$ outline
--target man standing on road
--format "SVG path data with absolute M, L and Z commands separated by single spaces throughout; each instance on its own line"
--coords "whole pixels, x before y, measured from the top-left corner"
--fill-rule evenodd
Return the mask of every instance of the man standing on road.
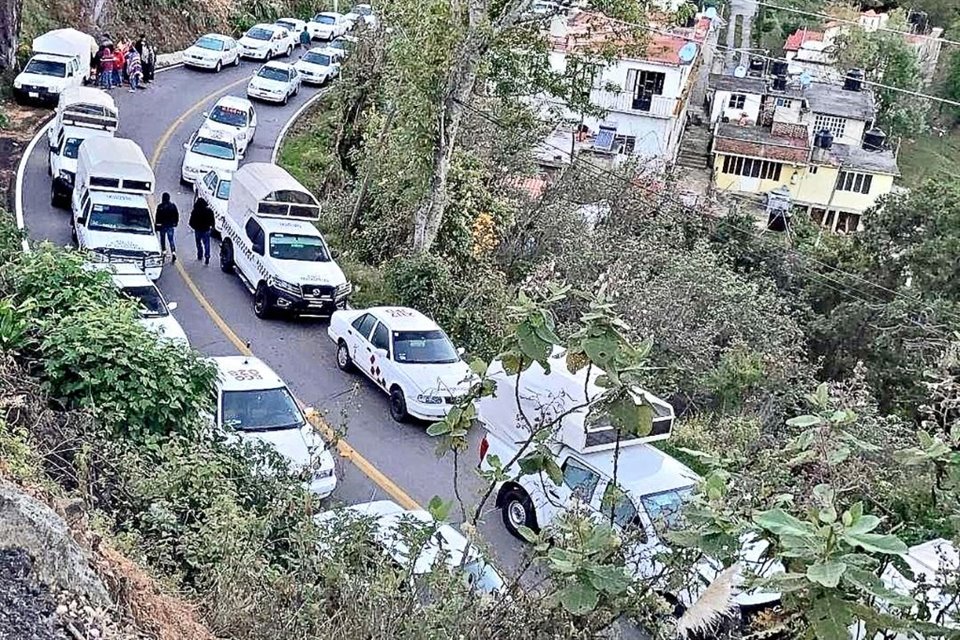
M 161 201 L 156 210 L 156 227 L 159 234 L 161 249 L 161 253 L 165 255 L 167 239 L 169 241 L 171 256 L 171 263 L 175 263 L 177 259 L 176 252 L 175 236 L 176 228 L 179 223 L 179 212 L 177 206 L 171 201 L 169 192 L 163 192 Z
M 308 30 L 306 25 L 303 29 L 299 36 L 299 42 L 300 46 L 304 53 L 309 50 L 312 39 L 311 35 Z
M 194 230 L 198 261 L 204 261 L 208 266 L 210 258 L 210 244 L 211 234 L 214 224 L 214 217 L 213 212 L 205 200 L 201 198 L 197 198 L 194 203 L 189 222 L 190 227 Z

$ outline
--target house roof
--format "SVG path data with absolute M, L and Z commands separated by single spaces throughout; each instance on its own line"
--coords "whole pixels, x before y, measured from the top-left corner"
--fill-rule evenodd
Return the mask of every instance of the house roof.
M 805 138 L 787 137 L 772 134 L 769 129 L 752 125 L 741 126 L 735 123 L 719 123 L 714 138 L 713 150 L 716 152 L 764 158 L 800 164 L 807 162 L 809 150 L 809 141 Z
M 866 121 L 872 121 L 875 116 L 875 102 L 873 93 L 865 87 L 860 91 L 852 91 L 844 90 L 841 86 L 833 84 L 813 82 L 803 91 L 811 112 Z
M 766 81 L 760 78 L 754 78 L 748 77 L 740 78 L 730 75 L 710 74 L 709 79 L 709 87 L 721 91 L 733 91 L 761 95 L 766 94 Z
M 815 148 L 811 163 L 819 165 L 825 165 L 866 172 L 899 176 L 900 174 L 894 153 L 890 150 L 870 151 L 860 146 L 835 143 L 828 149 Z
M 559 52 L 600 50 L 612 46 L 623 52 L 625 58 L 664 64 L 681 65 L 679 53 L 686 44 L 703 42 L 710 28 L 711 20 L 702 16 L 692 28 L 666 27 L 652 23 L 650 30 L 639 30 L 598 13 L 582 11 L 568 18 L 565 35 L 551 34 L 549 38 L 552 49 Z
M 824 33 L 819 31 L 814 31 L 806 29 L 798 29 L 788 37 L 783 47 L 784 51 L 798 51 L 803 43 L 811 41 L 822 41 L 824 37 Z

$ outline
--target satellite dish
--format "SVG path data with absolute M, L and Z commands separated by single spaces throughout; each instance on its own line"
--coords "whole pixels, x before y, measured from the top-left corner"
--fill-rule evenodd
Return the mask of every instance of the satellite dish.
M 734 76 L 738 78 L 742 78 L 746 77 L 747 72 L 747 68 L 742 65 L 735 68 L 734 72 Z
M 681 63 L 687 64 L 693 61 L 697 53 L 697 44 L 688 41 L 678 52 L 678 57 Z
M 805 70 L 799 77 L 799 82 L 802 87 L 808 87 L 812 82 L 812 78 L 810 74 Z
M 713 21 L 717 20 L 718 16 L 717 9 L 712 6 L 708 6 L 704 12 L 704 16 L 712 22 Z

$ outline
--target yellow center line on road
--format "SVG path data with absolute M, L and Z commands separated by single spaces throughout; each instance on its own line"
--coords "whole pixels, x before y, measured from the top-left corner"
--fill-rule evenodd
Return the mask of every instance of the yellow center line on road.
M 405 509 L 421 509 L 420 505 L 393 481 L 373 465 L 342 438 L 338 438 L 334 430 L 322 416 L 313 410 L 308 410 L 306 414 L 309 421 L 328 441 L 335 441 L 339 455 L 348 460 L 373 482 L 382 489 Z M 253 352 L 220 315 L 192 279 L 179 260 L 176 264 L 176 269 L 196 299 L 214 323 L 242 355 L 252 356 Z M 182 114 L 160 137 L 150 160 L 151 167 L 156 171 L 159 160 L 175 131 L 206 104 L 210 100 L 248 81 L 247 77 L 243 78 L 200 99 L 195 106 Z

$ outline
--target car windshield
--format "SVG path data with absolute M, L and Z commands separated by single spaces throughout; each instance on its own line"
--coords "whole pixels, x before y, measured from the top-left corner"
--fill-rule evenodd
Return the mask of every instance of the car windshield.
M 349 50 L 351 44 L 347 41 L 342 39 L 335 39 L 328 45 L 329 47 L 345 51 Z
M 232 107 L 216 105 L 209 115 L 209 119 L 214 122 L 234 127 L 243 127 L 247 125 L 247 119 L 248 115 L 246 110 Z
M 601 504 L 601 512 L 606 520 L 612 517 L 615 524 L 622 528 L 641 525 L 637 509 L 629 495 L 611 482 L 605 488 Z
M 289 80 L 289 76 L 286 70 L 267 66 L 263 66 L 256 76 L 270 80 L 282 82 L 286 82 Z
M 198 137 L 191 146 L 191 152 L 201 155 L 226 160 L 234 160 L 236 155 L 233 145 L 229 142 L 200 137 Z
M 358 5 L 352 9 L 352 12 L 358 15 L 364 16 L 371 15 L 372 11 L 369 6 L 362 5 Z
M 291 31 L 298 31 L 297 26 L 294 22 L 285 20 L 278 20 L 275 24 Z
M 335 17 L 327 15 L 319 14 L 314 18 L 314 22 L 321 24 L 333 25 L 336 21 Z
M 299 427 L 304 424 L 302 413 L 288 390 L 284 387 L 275 389 L 238 391 L 224 391 L 222 399 L 222 423 L 224 427 L 239 431 L 252 432 L 285 429 Z
M 642 496 L 640 500 L 654 526 L 661 532 L 674 526 L 677 522 L 684 503 L 688 500 L 692 490 L 692 486 L 680 489 Z
M 125 287 L 122 291 L 127 296 L 138 303 L 140 316 L 143 318 L 154 318 L 165 317 L 169 315 L 168 310 L 158 290 L 153 286 L 145 285 L 143 286 Z
M 480 558 L 476 558 L 464 564 L 463 569 L 465 575 L 469 586 L 482 593 L 487 593 L 492 594 L 502 591 L 505 585 L 503 578 L 491 564 Z
M 65 142 L 62 154 L 64 158 L 73 159 L 77 159 L 79 148 L 84 139 L 80 138 L 67 138 Z
M 267 41 L 271 39 L 273 35 L 272 31 L 268 29 L 259 27 L 250 29 L 246 34 L 246 36 L 252 39 L 264 41 Z
M 205 49 L 215 51 L 222 51 L 224 48 L 224 42 L 218 38 L 208 37 L 200 37 L 195 44 L 195 46 Z
M 219 184 L 215 195 L 217 199 L 224 200 L 228 200 L 229 198 L 231 181 L 227 180 L 221 180 Z
M 318 236 L 280 233 L 271 233 L 270 238 L 269 254 L 273 259 L 312 262 L 326 262 L 330 260 L 329 254 L 322 240 Z
M 65 63 L 55 61 L 31 59 L 24 69 L 24 73 L 28 73 L 38 75 L 52 76 L 61 78 L 66 76 L 66 67 Z
M 427 330 L 425 331 L 399 331 L 393 332 L 394 349 L 396 360 L 401 363 L 436 364 L 457 362 L 460 358 L 448 337 L 441 330 Z
M 149 211 L 144 208 L 104 204 L 96 204 L 92 207 L 88 224 L 88 229 L 95 231 L 117 231 L 147 234 L 153 234 L 153 227 Z
M 302 60 L 305 62 L 323 66 L 329 66 L 331 62 L 331 58 L 329 55 L 315 52 L 309 52 L 303 56 Z

